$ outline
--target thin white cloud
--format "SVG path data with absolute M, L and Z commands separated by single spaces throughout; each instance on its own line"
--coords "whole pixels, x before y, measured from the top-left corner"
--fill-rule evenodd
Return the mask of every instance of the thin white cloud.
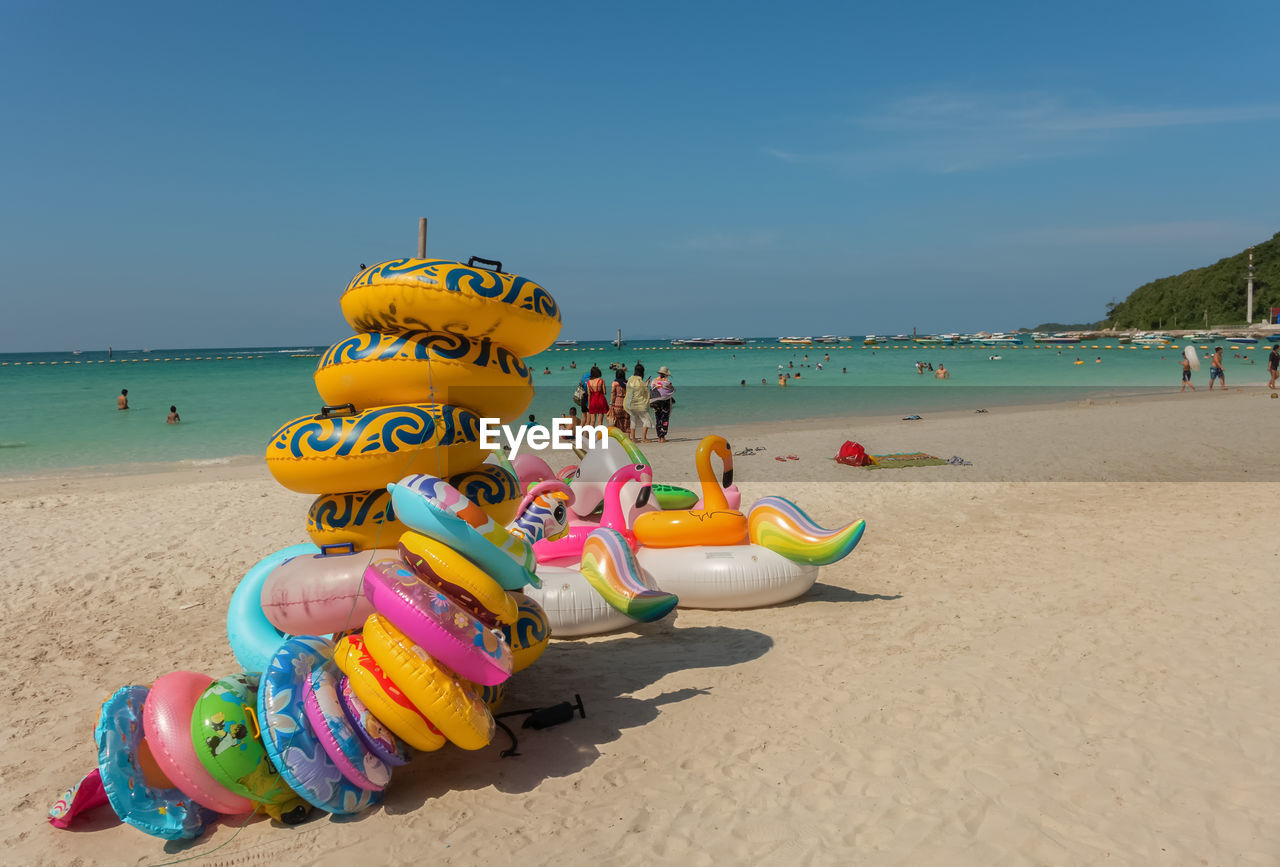
M 784 162 L 822 164 L 847 172 L 893 168 L 915 168 L 937 173 L 968 171 L 1002 164 L 1067 157 L 1099 150 L 1112 138 L 1134 131 L 1163 128 L 1232 124 L 1280 118 L 1280 102 L 1227 106 L 1156 108 L 1099 106 L 1055 94 L 1036 92 L 996 94 L 942 91 L 903 98 L 877 111 L 851 118 L 851 143 L 848 149 L 808 153 L 776 147 L 765 148 L 765 153 Z
M 1241 247 L 1270 236 L 1272 230 L 1264 226 L 1226 221 L 1171 221 L 1112 225 L 1045 228 L 1013 233 L 1003 238 L 1014 243 L 1051 246 L 1108 245 L 1136 246 L 1145 244 L 1197 242 L 1228 242 Z

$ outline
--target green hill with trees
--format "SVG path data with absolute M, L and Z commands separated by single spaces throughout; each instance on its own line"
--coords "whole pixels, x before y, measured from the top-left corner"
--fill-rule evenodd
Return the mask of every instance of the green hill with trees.
M 1137 288 L 1122 302 L 1109 304 L 1103 327 L 1150 329 L 1198 329 L 1204 327 L 1206 311 L 1209 327 L 1244 326 L 1249 253 L 1247 249 L 1207 267 L 1190 270 L 1178 275 L 1158 279 Z M 1280 307 L 1280 232 L 1268 240 L 1254 246 L 1254 323 L 1267 322 L 1271 307 Z

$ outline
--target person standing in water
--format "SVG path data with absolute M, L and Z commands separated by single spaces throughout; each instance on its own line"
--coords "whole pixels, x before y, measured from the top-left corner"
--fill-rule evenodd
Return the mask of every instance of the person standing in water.
M 171 405 L 169 414 L 166 420 L 167 424 L 180 424 L 180 417 L 174 405 Z
M 118 410 L 129 410 L 127 395 L 128 395 L 128 389 L 123 389 L 117 399 L 117 404 Z

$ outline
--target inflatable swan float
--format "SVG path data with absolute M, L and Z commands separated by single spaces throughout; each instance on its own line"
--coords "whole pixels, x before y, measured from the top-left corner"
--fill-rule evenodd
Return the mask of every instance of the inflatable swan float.
M 633 528 L 640 546 L 636 559 L 658 587 L 678 595 L 682 606 L 721 609 L 758 607 L 787 601 L 805 593 L 817 579 L 818 567 L 840 561 L 858 544 L 866 527 L 862 519 L 832 531 L 815 524 L 798 506 L 782 497 L 763 497 L 746 514 L 730 508 L 722 487 L 732 484 L 732 451 L 723 436 L 708 436 L 698 445 L 696 460 L 705 508 L 651 513 L 638 517 Z M 721 458 L 723 475 L 718 481 L 710 463 L 713 456 Z

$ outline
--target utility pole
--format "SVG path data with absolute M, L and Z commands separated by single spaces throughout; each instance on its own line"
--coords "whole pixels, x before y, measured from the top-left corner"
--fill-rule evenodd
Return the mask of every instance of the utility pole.
M 1250 246 L 1249 251 L 1248 279 L 1247 296 L 1247 324 L 1253 325 L 1254 296 L 1254 275 L 1253 252 L 1254 248 Z

